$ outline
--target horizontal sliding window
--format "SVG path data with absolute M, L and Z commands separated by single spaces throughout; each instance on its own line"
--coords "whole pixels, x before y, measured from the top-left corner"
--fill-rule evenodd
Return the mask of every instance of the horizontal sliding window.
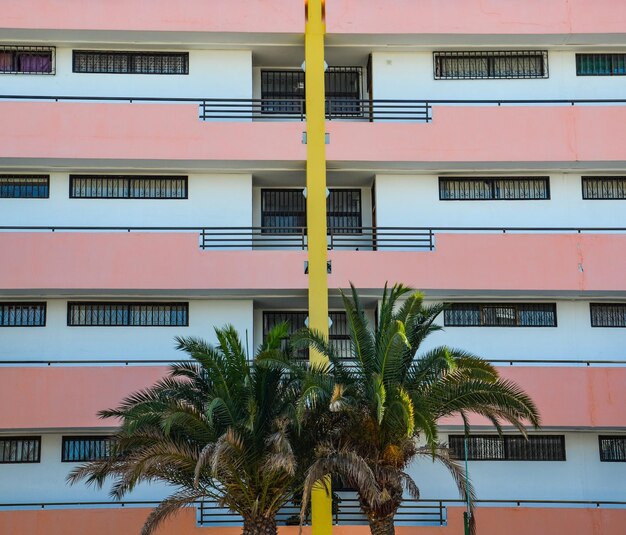
M 329 340 L 335 351 L 341 358 L 350 358 L 352 353 L 347 318 L 345 312 L 329 312 L 330 323 L 329 332 Z M 280 323 L 287 322 L 289 327 L 288 334 L 290 335 L 301 329 L 306 328 L 306 321 L 308 313 L 304 311 L 265 311 L 263 314 L 263 334 L 265 338 L 271 329 Z M 299 351 L 298 356 L 302 358 L 307 358 L 308 354 L 308 350 L 304 349 Z
M 603 304 L 605 303 L 598 304 L 590 303 L 591 321 L 591 327 L 626 327 L 626 303 Z
M 626 75 L 626 54 L 622 53 L 613 54 L 611 53 L 594 53 L 590 54 L 576 54 L 576 74 L 579 76 L 607 76 Z
M 262 189 L 261 194 L 261 223 L 264 233 L 273 233 L 280 234 L 300 232 L 302 227 L 306 227 L 306 200 L 302 189 Z M 362 214 L 361 189 L 330 189 L 327 199 L 327 228 L 335 233 L 344 234 L 352 234 L 361 232 Z
M 188 199 L 188 176 L 137 176 L 115 175 L 70 175 L 70 198 L 85 198 L 92 199 L 96 198 L 117 199 Z
M 6 46 L 0 46 L 0 74 L 54 74 L 54 47 L 26 46 Z
M 517 303 L 513 304 L 487 303 L 456 303 L 450 305 L 444 312 L 444 325 L 451 326 L 519 327 L 557 327 L 556 310 L 556 304 Z
M 69 302 L 68 307 L 68 326 L 140 326 L 144 327 L 157 326 L 188 326 L 188 303 L 133 303 L 111 302 Z
M 111 437 L 81 436 L 64 436 L 62 440 L 62 462 L 74 462 L 93 461 L 106 459 L 110 456 Z
M 0 303 L 0 327 L 41 327 L 46 325 L 46 302 L 40 302 L 38 303 Z
M 531 435 L 527 438 L 521 435 L 470 435 L 467 439 L 467 460 L 477 460 L 492 461 L 497 460 L 520 461 L 566 461 L 565 440 L 564 435 Z M 457 459 L 465 459 L 465 435 L 449 435 L 449 447 L 452 456 Z
M 548 78 L 548 51 L 451 51 L 449 52 L 434 52 L 434 77 L 439 80 L 448 79 L 452 80 L 467 79 L 503 79 Z
M 596 177 L 582 176 L 582 193 L 583 199 L 612 200 L 622 200 L 626 199 L 626 176 L 620 176 Z
M 0 437 L 0 464 L 19 463 L 40 463 L 41 437 Z
M 439 177 L 439 200 L 546 200 L 550 198 L 549 177 L 453 177 L 447 178 Z
M 626 462 L 626 436 L 599 436 L 599 440 L 600 462 Z
M 189 73 L 189 56 L 187 52 L 182 53 L 168 52 L 152 52 L 144 51 L 140 52 L 122 51 L 95 51 L 73 50 L 73 73 L 80 73 L 141 74 L 155 74 L 172 75 Z
M 22 175 L 4 174 L 0 176 L 0 198 L 49 198 L 49 175 Z

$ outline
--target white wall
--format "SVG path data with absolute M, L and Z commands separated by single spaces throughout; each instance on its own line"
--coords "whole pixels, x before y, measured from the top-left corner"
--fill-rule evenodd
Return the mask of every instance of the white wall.
M 549 79 L 461 80 L 434 80 L 433 51 L 399 53 L 393 52 L 373 52 L 372 57 L 373 83 L 373 99 L 414 99 L 418 100 L 475 99 L 543 99 L 624 98 L 626 86 L 626 78 L 622 76 L 576 76 L 575 50 L 549 50 L 548 59 Z M 455 50 L 470 50 L 459 45 Z M 490 50 L 499 50 L 503 47 L 495 47 Z
M 253 309 L 252 300 L 189 300 L 189 327 L 67 327 L 67 300 L 47 299 L 47 323 L 45 327 L 16 327 L 0 329 L 0 360 L 75 360 L 106 359 L 113 360 L 136 359 L 183 359 L 186 355 L 175 350 L 174 336 L 198 336 L 215 343 L 214 328 L 231 322 L 243 337 L 246 331 L 252 333 Z M 131 301 L 142 301 L 139 297 Z M 169 302 L 173 299 L 162 299 Z
M 250 227 L 252 220 L 252 178 L 250 174 L 191 174 L 188 179 L 188 199 L 81 199 L 69 198 L 69 173 L 50 173 L 50 197 L 46 199 L 22 199 L 18 198 L 0 199 L 0 224 L 10 226 L 145 226 L 237 226 Z M 175 175 L 184 173 L 171 172 Z
M 626 463 L 600 462 L 598 442 L 598 435 L 594 433 L 576 432 L 578 433 L 565 433 L 566 461 L 469 461 L 469 474 L 477 492 L 478 499 L 563 500 L 623 500 L 623 483 L 626 476 Z M 434 464 L 430 458 L 422 458 L 410 467 L 409 472 L 414 478 L 420 488 L 423 499 L 458 498 L 458 493 L 451 477 L 440 464 Z M 441 433 L 441 441 L 447 441 L 447 433 Z
M 461 226 L 509 227 L 513 226 L 530 227 L 626 227 L 626 202 L 618 200 L 582 200 L 581 173 L 527 173 L 519 172 L 502 173 L 501 176 L 549 176 L 550 199 L 533 201 L 523 200 L 445 201 L 439 199 L 439 175 L 391 175 L 381 174 L 376 176 L 376 206 L 378 226 L 456 227 Z M 489 173 L 466 173 L 462 171 L 453 175 L 448 174 L 440 176 L 489 176 Z M 591 172 L 584 176 L 595 174 Z
M 56 51 L 56 75 L 0 75 L 1 94 L 76 96 L 168 97 L 191 98 L 252 98 L 252 53 L 247 50 L 189 50 L 189 75 L 111 74 L 72 73 L 72 48 L 58 47 Z M 125 48 L 116 48 L 120 50 L 150 51 L 151 47 L 132 44 Z M 77 47 L 76 49 L 96 50 L 98 47 Z M 188 51 L 184 49 L 176 49 L 177 52 Z
M 437 346 L 444 345 L 465 350 L 487 359 L 510 359 L 521 360 L 532 359 L 549 360 L 553 359 L 594 360 L 624 360 L 623 346 L 626 341 L 626 329 L 591 327 L 589 301 L 569 301 L 552 299 L 547 301 L 557 304 L 557 327 L 444 327 L 443 331 L 433 333 L 424 343 L 421 350 L 425 351 Z M 537 302 L 536 300 L 506 299 L 501 302 Z M 472 302 L 488 302 L 491 300 L 477 298 Z M 443 314 L 435 322 L 443 326 Z

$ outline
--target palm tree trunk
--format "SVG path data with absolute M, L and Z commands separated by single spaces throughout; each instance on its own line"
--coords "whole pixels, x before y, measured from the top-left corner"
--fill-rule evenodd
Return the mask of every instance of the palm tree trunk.
M 368 518 L 370 529 L 372 535 L 395 535 L 394 519 L 393 515 L 381 518 L 370 516 Z
M 277 535 L 277 527 L 275 518 L 259 517 L 255 517 L 253 518 L 244 518 L 242 535 Z

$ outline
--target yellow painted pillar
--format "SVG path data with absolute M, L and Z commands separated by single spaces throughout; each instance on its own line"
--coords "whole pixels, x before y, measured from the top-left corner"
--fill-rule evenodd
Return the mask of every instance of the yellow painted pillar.
M 309 327 L 328 336 L 328 299 L 327 254 L 326 193 L 325 118 L 325 82 L 324 45 L 325 23 L 324 16 L 325 0 L 305 0 L 305 77 L 307 152 L 306 175 L 307 201 L 308 271 L 309 284 L 308 289 L 308 305 Z M 321 483 L 312 492 L 312 535 L 332 535 L 332 500 L 323 487 Z M 311 362 L 320 362 L 324 357 L 317 352 L 311 350 L 310 356 Z M 330 476 L 327 483 L 330 489 Z

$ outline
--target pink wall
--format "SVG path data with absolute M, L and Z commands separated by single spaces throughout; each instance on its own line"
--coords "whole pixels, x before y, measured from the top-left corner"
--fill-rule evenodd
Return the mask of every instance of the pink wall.
M 15 233 L 1 232 L 0 250 L 11 251 L 0 263 L 0 290 L 61 289 L 195 290 L 228 289 L 307 289 L 307 277 L 303 271 L 306 251 L 201 251 L 198 246 L 198 236 L 194 233 L 95 233 L 60 232 Z M 565 291 L 578 293 L 586 291 L 626 291 L 623 268 L 626 264 L 626 234 L 437 234 L 435 251 L 402 252 L 380 251 L 329 251 L 329 257 L 333 262 L 333 272 L 329 279 L 330 288 L 348 288 L 350 280 L 360 289 L 381 289 L 386 281 L 400 281 L 422 290 L 492 290 Z M 154 267 L 148 273 L 143 268 L 146 263 Z
M 305 146 L 300 142 L 304 124 L 299 122 L 200 122 L 196 105 L 42 102 L 0 102 L 0 115 L 11 129 L 0 129 L 0 158 L 96 159 L 196 161 L 300 162 L 306 159 Z M 389 123 L 327 122 L 327 129 L 331 135 L 331 142 L 327 149 L 328 160 L 342 162 L 579 162 L 625 162 L 622 139 L 626 138 L 626 106 L 499 107 L 493 106 L 469 107 L 434 107 L 432 123 Z
M 330 34 L 473 34 L 531 34 L 624 33 L 626 29 L 626 3 L 617 0 L 598 0 L 591 2 L 587 0 L 525 0 L 521 2 L 503 2 L 499 0 L 393 0 L 370 0 L 365 4 L 360 0 L 333 0 L 327 2 L 327 29 Z
M 302 2 L 285 0 L 186 0 L 179 2 L 162 0 L 3 0 L 0 27 L 7 28 L 85 30 L 190 31 L 213 32 L 251 32 L 302 33 L 304 29 L 304 10 Z
M 167 372 L 166 367 L 148 366 L 84 366 L 64 367 L 0 367 L 0 429 L 34 429 L 112 427 L 114 422 L 100 420 L 95 416 L 99 410 L 116 407 L 126 395 L 152 384 Z M 547 427 L 625 427 L 626 419 L 623 409 L 626 405 L 626 368 L 531 367 L 515 366 L 500 368 L 502 376 L 517 382 L 531 395 L 541 412 L 543 425 Z M 442 420 L 443 425 L 461 425 L 460 419 Z M 484 425 L 484 420 L 474 418 L 475 425 Z
M 550 535 L 557 534 L 580 535 L 621 535 L 626 521 L 626 509 L 513 508 L 509 507 L 495 508 L 480 507 L 477 511 L 477 526 L 479 535 L 529 535 Z M 15 535 L 82 535 L 86 533 L 93 535 L 137 535 L 150 510 L 143 508 L 126 508 L 122 509 L 81 509 L 59 510 L 0 511 L 0 533 Z M 241 527 L 200 528 L 196 526 L 194 509 L 186 509 L 164 523 L 154 535 L 240 535 Z M 395 527 L 397 535 L 457 535 L 463 532 L 462 507 L 447 507 L 448 526 Z M 334 535 L 370 535 L 369 526 L 333 526 Z M 298 535 L 299 527 L 279 527 L 279 535 Z M 302 531 L 303 535 L 311 535 L 311 528 L 305 527 Z

